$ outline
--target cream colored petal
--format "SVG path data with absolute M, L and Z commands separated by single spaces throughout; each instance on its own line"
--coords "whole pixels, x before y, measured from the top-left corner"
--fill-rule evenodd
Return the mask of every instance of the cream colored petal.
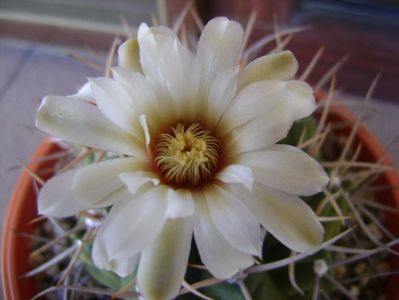
M 130 38 L 120 45 L 118 49 L 118 65 L 125 68 L 138 72 L 142 73 L 142 68 L 140 62 L 140 51 L 138 42 L 137 38 Z
M 199 107 L 194 105 L 198 100 L 199 78 L 198 68 L 193 56 L 177 39 L 170 43 L 167 42 L 161 46 L 161 55 L 163 80 L 167 83 L 168 89 L 176 105 L 177 110 L 180 114 L 179 117 L 191 117 L 196 113 L 195 109 Z
M 241 25 L 224 17 L 217 17 L 208 22 L 201 34 L 197 49 L 197 56 L 196 58 L 202 70 L 202 77 L 205 78 L 205 86 L 212 82 L 217 75 L 227 69 L 236 66 L 242 44 L 243 36 L 243 30 Z
M 138 122 L 138 115 L 137 108 L 133 100 L 125 89 L 117 82 L 114 79 L 102 77 L 104 78 L 98 78 L 90 79 L 92 93 L 99 109 L 108 119 L 125 131 L 126 131 L 140 139 L 141 135 L 140 136 L 141 131 Z
M 138 263 L 139 258 L 139 254 L 133 255 L 131 256 L 115 258 L 115 259 L 110 258 L 106 250 L 106 242 L 101 237 L 100 233 L 95 239 L 93 246 L 92 255 L 92 259 L 95 264 L 99 269 L 114 272 L 120 276 L 123 277 L 130 275 L 135 269 Z M 103 229 L 101 226 L 100 231 Z
M 205 199 L 197 199 L 200 201 L 196 201 L 197 207 L 195 218 L 194 231 L 194 235 L 197 247 L 202 261 L 211 273 L 213 275 L 218 278 L 226 279 L 231 277 L 241 270 L 246 268 L 253 264 L 253 259 L 250 254 L 246 254 L 238 250 L 229 243 L 221 234 L 212 220 Z
M 177 296 L 184 278 L 191 246 L 192 234 L 192 218 L 178 218 L 180 219 L 167 220 L 164 227 L 152 244 L 143 251 L 141 257 L 138 272 L 137 279 L 140 292 L 143 294 L 145 299 L 149 300 L 172 299 Z
M 152 84 L 156 92 L 159 101 L 170 103 L 163 108 L 166 109 L 165 114 L 177 113 L 177 117 L 190 117 L 194 112 L 192 104 L 196 101 L 198 90 L 198 82 L 199 78 L 196 63 L 192 54 L 189 50 L 184 47 L 172 31 L 164 27 L 153 27 L 149 28 L 145 25 L 141 25 L 138 34 L 138 39 L 140 47 L 140 57 L 144 73 Z
M 191 216 L 195 211 L 195 204 L 190 190 L 182 189 L 174 190 L 170 188 L 167 195 L 168 203 L 166 213 L 166 217 L 172 219 L 186 217 Z
M 65 217 L 73 215 L 81 211 L 89 208 L 90 204 L 78 200 L 72 193 L 72 189 L 74 178 L 80 170 L 78 169 L 74 169 L 61 174 L 50 179 L 46 183 L 41 189 L 38 196 L 38 214 L 54 217 Z
M 90 208 L 105 207 L 124 201 L 132 196 L 123 188 L 123 184 L 118 178 L 119 172 L 137 169 L 142 164 L 131 158 L 122 158 L 107 161 L 68 171 L 52 178 L 44 185 L 39 194 L 38 201 L 38 210 L 40 214 L 56 217 L 64 217 L 69 216 Z
M 155 94 L 152 87 L 147 79 L 143 74 L 124 68 L 117 67 L 112 69 L 113 73 L 113 78 L 125 89 L 129 96 L 129 99 L 132 103 L 135 109 L 135 113 L 138 115 L 142 113 L 152 105 L 154 105 L 157 103 Z
M 294 121 L 293 119 L 292 112 L 288 110 L 283 106 L 279 106 L 279 107 L 262 115 L 235 129 L 228 135 L 226 148 L 229 149 L 229 155 L 234 156 L 243 153 L 264 149 L 269 146 L 274 144 L 282 139 L 286 136 Z
M 140 188 L 147 183 L 151 183 L 155 186 L 157 186 L 160 182 L 155 173 L 151 172 L 139 171 L 135 171 L 137 172 L 123 173 L 119 174 L 119 179 L 125 184 L 132 195 L 135 195 Z
M 129 99 L 134 107 L 134 112 L 129 118 L 137 120 L 144 112 L 148 119 L 150 127 L 154 128 L 158 128 L 162 126 L 162 124 L 168 123 L 170 117 L 165 115 L 165 113 L 168 109 L 167 104 L 162 101 L 157 101 L 157 98 L 152 86 L 146 77 L 142 74 L 123 68 L 112 68 L 114 79 L 125 89 L 129 96 Z
M 131 135 L 117 127 L 111 122 L 99 111 L 97 107 L 91 104 L 66 97 L 56 96 L 46 96 L 43 100 L 36 117 L 36 126 L 40 129 L 50 134 L 63 138 L 72 142 L 104 150 L 140 157 L 144 156 L 144 147 L 138 140 Z
M 149 187 L 149 189 L 136 196 L 132 196 L 131 200 L 118 203 L 113 206 L 104 223 L 104 229 L 101 233 L 101 238 L 107 241 L 106 248 L 110 258 L 115 259 L 119 257 L 127 257 L 138 253 L 151 244 L 163 227 L 165 222 L 165 213 L 167 204 L 166 195 L 167 188 L 161 186 Z
M 323 239 L 324 230 L 317 217 L 313 211 L 303 200 L 296 196 L 277 191 L 266 187 L 260 184 L 255 184 L 252 193 L 242 188 L 236 186 L 230 187 L 230 191 L 238 195 L 259 221 L 266 229 L 270 233 L 281 242 L 289 248 L 295 251 L 302 252 L 310 252 L 316 247 L 320 245 Z
M 298 67 L 298 63 L 291 51 L 281 51 L 283 52 L 269 54 L 258 58 L 253 61 L 243 68 L 239 75 L 239 90 L 246 86 L 254 82 L 264 80 L 288 80 L 292 78 L 297 71 Z
M 77 93 L 72 95 L 68 96 L 69 97 L 80 100 L 85 101 L 93 101 L 93 96 L 91 91 L 90 82 L 86 82 L 79 90 Z
M 208 95 L 208 101 L 206 117 L 207 117 L 206 123 L 209 128 L 214 128 L 217 124 L 228 106 L 231 102 L 236 93 L 237 89 L 237 74 L 238 70 L 235 66 L 234 68 L 230 68 L 218 74 L 214 80 L 210 84 Z
M 147 121 L 146 116 L 145 114 L 141 114 L 139 117 L 139 122 L 142 129 L 143 135 L 144 135 L 145 145 L 148 147 L 150 145 L 151 141 L 151 137 Z
M 148 27 L 148 25 L 144 23 L 141 23 L 139 27 L 137 36 L 139 44 L 139 47 L 141 41 L 147 34 L 151 34 L 156 36 L 159 37 L 174 38 L 178 37 L 176 35 L 171 28 L 164 26 L 154 26 Z M 145 50 L 141 49 L 139 50 L 142 52 Z
M 145 24 L 141 24 L 138 30 L 138 41 L 140 49 L 140 61 L 145 75 L 160 93 L 165 94 L 169 94 L 168 87 L 161 69 L 160 61 L 162 56 L 161 53 L 161 48 L 163 44 L 168 43 L 170 46 L 177 37 L 172 31 L 165 27 L 149 27 Z
M 295 120 L 302 118 L 312 113 L 315 107 L 314 99 L 311 88 L 305 83 L 300 81 L 260 81 L 252 84 L 243 89 L 232 102 L 232 104 L 223 116 L 219 129 L 223 132 L 228 141 L 228 149 L 231 149 L 230 153 L 233 155 L 240 153 L 264 149 L 285 137 Z
M 329 179 L 325 171 L 317 161 L 304 152 L 294 147 L 287 145 L 274 145 L 263 151 L 247 153 L 239 157 L 240 162 L 251 167 L 254 173 L 256 181 L 270 187 L 287 193 L 299 195 L 311 195 L 321 191 L 326 185 Z
M 312 89 L 306 83 L 299 81 L 268 81 L 267 80 L 253 83 L 241 90 L 233 100 L 223 116 L 220 129 L 227 133 L 232 129 L 248 122 L 258 117 L 268 114 L 276 114 L 282 111 L 286 111 L 292 114 L 292 119 L 295 120 L 305 117 L 312 113 L 315 108 L 315 103 Z
M 204 193 L 207 200 L 207 203 L 212 220 L 220 232 L 227 241 L 238 250 L 252 255 L 261 256 L 262 249 L 263 235 L 260 224 L 257 219 L 235 195 L 219 187 L 215 187 L 210 189 L 209 189 Z
M 255 82 L 239 92 L 227 109 L 222 119 L 222 124 L 227 133 L 232 129 L 248 122 L 259 116 L 269 113 L 273 113 L 274 110 L 283 110 L 292 111 L 292 107 L 285 98 L 287 91 L 287 83 L 282 81 L 261 81 L 259 82 Z
M 230 165 L 223 169 L 223 170 L 216 174 L 216 178 L 223 182 L 228 183 L 239 183 L 246 187 L 251 192 L 254 179 L 253 173 L 251 168 L 245 165 L 241 165 L 235 164 L 234 165 Z
M 315 99 L 313 93 L 313 89 L 306 83 L 302 81 L 297 80 L 287 81 L 287 87 L 288 93 L 286 97 L 289 103 L 292 107 L 294 111 L 294 116 L 295 120 L 297 120 L 308 116 L 313 113 L 316 107 Z
M 117 190 L 121 189 L 124 185 L 122 181 L 118 177 L 121 173 L 128 172 L 133 172 L 141 169 L 145 167 L 144 163 L 134 158 L 117 158 L 89 165 L 80 169 L 76 173 L 76 175 L 73 180 L 72 188 L 73 194 L 76 198 L 85 203 L 90 207 L 101 207 L 111 205 L 110 201 L 112 201 L 112 196 Z

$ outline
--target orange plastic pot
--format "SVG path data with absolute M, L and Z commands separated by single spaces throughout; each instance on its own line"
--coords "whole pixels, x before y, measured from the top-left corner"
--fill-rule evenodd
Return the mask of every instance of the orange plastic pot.
M 37 217 L 36 202 L 36 196 L 31 176 L 25 171 L 20 177 L 10 202 L 3 229 L 2 252 L 1 258 L 2 266 L 2 280 L 5 299 L 24 300 L 32 298 L 36 292 L 33 280 L 20 277 L 29 270 L 28 258 L 29 256 L 28 239 L 19 235 L 18 232 L 28 233 L 33 231 L 35 225 L 29 222 Z M 358 129 L 355 138 L 355 143 L 362 143 L 362 151 L 359 158 L 364 161 L 374 162 L 381 158 L 380 163 L 391 164 L 392 160 L 384 154 L 384 150 L 374 135 L 369 132 L 362 124 Z M 399 175 L 393 171 L 382 173 L 378 180 L 378 184 L 388 185 L 392 188 L 379 191 L 376 195 L 377 199 L 391 206 L 399 208 Z M 348 135 L 357 118 L 343 105 L 332 105 L 327 122 L 340 124 L 337 134 Z M 50 168 L 54 165 L 56 161 L 40 161 L 41 157 L 60 151 L 60 147 L 47 140 L 38 148 L 32 158 L 32 163 L 28 166 L 30 170 L 36 173 L 40 170 Z M 399 300 L 399 276 L 390 276 L 387 283 L 386 294 L 388 300 Z M 399 237 L 398 215 L 387 214 L 388 227 L 395 235 Z M 399 271 L 399 257 L 391 257 L 391 270 Z

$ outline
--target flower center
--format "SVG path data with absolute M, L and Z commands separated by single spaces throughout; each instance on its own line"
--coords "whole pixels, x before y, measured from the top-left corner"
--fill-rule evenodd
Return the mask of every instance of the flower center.
M 184 124 L 180 123 L 170 129 L 172 130 L 168 133 L 162 133 L 158 138 L 155 151 L 155 164 L 167 183 L 178 186 L 191 187 L 200 185 L 210 180 L 218 167 L 220 147 L 219 141 L 212 135 L 210 131 L 206 130 L 199 124 L 195 123 L 188 127 Z

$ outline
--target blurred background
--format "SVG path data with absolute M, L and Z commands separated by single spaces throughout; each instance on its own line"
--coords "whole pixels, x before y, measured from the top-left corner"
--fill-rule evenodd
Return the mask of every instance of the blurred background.
M 273 22 L 277 23 L 280 29 L 291 27 L 306 26 L 310 29 L 297 34 L 292 39 L 288 47 L 294 51 L 303 68 L 307 65 L 320 46 L 324 46 L 324 54 L 310 78 L 311 81 L 317 81 L 333 64 L 346 55 L 350 55 L 338 78 L 338 86 L 347 92 L 362 95 L 377 72 L 381 71 L 383 75 L 375 93 L 375 97 L 388 101 L 395 102 L 395 89 L 399 81 L 399 0 L 245 0 L 198 0 L 192 2 L 204 22 L 215 16 L 224 15 L 236 20 L 245 25 L 251 13 L 256 11 L 257 19 L 251 39 L 252 42 L 273 31 Z M 98 52 L 107 51 L 114 36 L 126 33 L 127 25 L 133 32 L 141 22 L 151 23 L 156 17 L 162 23 L 172 23 L 189 1 L 185 0 L 12 0 L 0 0 L 0 38 L 9 38 L 45 44 L 88 48 Z
M 73 93 L 90 77 L 102 75 L 108 51 L 116 35 L 133 34 L 141 22 L 153 23 L 156 18 L 161 23 L 173 24 L 188 2 L 183 0 L 0 0 L 0 218 L 1 224 L 14 185 L 21 170 L 21 165 L 27 161 L 38 144 L 45 136 L 34 127 L 35 112 L 43 96 L 50 94 L 68 95 Z M 399 131 L 399 0 L 246 0 L 199 0 L 191 2 L 204 22 L 215 16 L 224 15 L 236 20 L 245 26 L 252 12 L 258 13 L 248 46 L 277 29 L 281 32 L 288 28 L 298 27 L 304 30 L 294 35 L 286 47 L 294 52 L 300 64 L 300 75 L 320 48 L 324 49 L 319 62 L 307 80 L 313 83 L 318 82 L 331 67 L 342 59 L 347 58 L 337 76 L 338 100 L 346 103 L 355 111 L 359 111 L 364 95 L 377 73 L 381 72 L 381 77 L 364 120 L 385 145 L 391 144 L 388 151 L 398 162 L 399 155 L 397 138 Z M 271 44 L 267 47 L 254 52 L 254 56 L 264 54 L 276 45 Z

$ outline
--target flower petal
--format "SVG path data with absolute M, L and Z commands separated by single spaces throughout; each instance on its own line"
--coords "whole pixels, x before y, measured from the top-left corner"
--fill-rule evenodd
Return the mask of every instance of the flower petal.
M 146 116 L 145 114 L 141 114 L 139 117 L 139 121 L 141 128 L 142 128 L 145 140 L 145 145 L 148 147 L 150 144 L 151 140 L 151 136 L 149 130 L 148 124 L 147 121 Z
M 183 280 L 186 269 L 191 246 L 192 234 L 192 218 L 178 218 L 180 219 L 167 220 L 164 227 L 153 243 L 142 252 L 137 277 L 139 288 L 145 299 L 151 300 L 164 299 L 171 299 L 177 296 L 178 292 Z
M 253 61 L 243 68 L 239 75 L 239 90 L 246 86 L 254 82 L 264 80 L 288 80 L 292 78 L 297 71 L 298 67 L 298 63 L 291 51 L 281 51 L 283 52 L 269 54 L 258 58 Z
M 240 91 L 222 118 L 219 129 L 223 132 L 228 142 L 228 146 L 231 150 L 232 155 L 245 152 L 263 149 L 277 142 L 286 136 L 294 121 L 308 115 L 314 110 L 315 106 L 312 89 L 305 83 L 300 81 L 260 81 L 252 84 Z
M 136 196 L 132 196 L 132 200 L 122 202 L 114 205 L 103 224 L 104 229 L 97 234 L 106 242 L 107 253 L 111 259 L 130 256 L 140 252 L 152 242 L 161 230 L 165 222 L 166 200 L 166 188 L 162 186 L 150 187 L 147 190 Z
M 93 99 L 93 98 L 89 81 L 88 83 L 87 81 L 79 90 L 77 93 L 69 96 L 67 97 L 73 98 L 78 100 L 87 101 L 92 101 Z
M 156 174 L 152 172 L 137 171 L 135 172 L 126 173 L 122 173 L 119 175 L 119 179 L 125 184 L 132 195 L 135 195 L 140 188 L 147 183 L 150 182 L 155 186 L 157 186 L 160 182 Z
M 253 255 L 261 256 L 263 237 L 260 225 L 256 218 L 241 202 L 235 195 L 219 187 L 215 187 L 207 190 L 205 193 L 210 214 L 213 221 L 216 226 L 225 239 L 233 246 L 240 251 Z
M 202 262 L 206 265 L 208 269 L 215 277 L 224 279 L 231 277 L 241 270 L 246 268 L 253 264 L 253 258 L 248 254 L 239 251 L 226 241 L 213 222 L 205 200 L 206 199 L 199 199 L 196 201 L 197 207 L 194 228 L 194 234 L 197 247 L 201 257 Z
M 152 116 L 152 122 L 156 121 L 160 118 L 160 121 L 165 119 L 162 113 L 159 113 L 159 104 L 156 99 L 156 96 L 150 83 L 144 75 L 140 73 L 136 72 L 123 68 L 118 67 L 112 69 L 113 73 L 113 78 L 125 89 L 129 96 L 129 100 L 134 108 L 134 112 L 131 118 L 136 118 L 144 112 Z
M 91 207 L 96 207 L 107 206 L 114 203 L 109 202 L 112 198 L 112 194 L 124 186 L 123 182 L 118 178 L 119 174 L 126 172 L 132 172 L 144 168 L 144 164 L 139 160 L 132 158 L 117 158 L 94 164 L 81 168 L 77 172 L 72 185 L 73 195 L 82 202 Z
M 191 216 L 195 211 L 195 204 L 190 190 L 182 189 L 175 190 L 169 189 L 167 194 L 168 204 L 166 212 L 166 217 L 172 219 L 186 217 Z
M 287 99 L 292 107 L 294 112 L 294 116 L 295 120 L 297 120 L 308 116 L 313 113 L 316 107 L 315 99 L 313 93 L 313 89 L 305 82 L 297 80 L 287 81 L 287 91 L 288 89 Z
M 259 184 L 255 184 L 252 193 L 238 186 L 229 186 L 230 192 L 235 193 L 258 219 L 258 220 L 272 235 L 289 248 L 295 251 L 302 252 L 310 252 L 322 242 L 324 233 L 324 229 L 318 220 L 316 215 L 313 211 L 303 200 L 296 196 L 277 191 L 266 187 Z
M 254 178 L 253 173 L 251 168 L 245 165 L 241 165 L 233 164 L 235 165 L 230 165 L 225 168 L 217 174 L 216 173 L 216 178 L 226 183 L 239 183 L 243 185 L 250 191 L 252 190 L 252 186 L 254 181 Z
M 299 195 L 311 195 L 321 191 L 325 186 L 329 179 L 325 171 L 317 161 L 304 152 L 294 147 L 287 145 L 274 145 L 263 151 L 246 153 L 239 157 L 240 162 L 249 166 L 252 168 L 256 181 L 270 187 L 287 193 Z
M 120 45 L 118 49 L 118 65 L 125 68 L 138 72 L 142 73 L 142 68 L 140 62 L 140 51 L 138 42 L 137 38 L 130 38 Z
M 217 124 L 228 106 L 231 102 L 236 93 L 237 89 L 237 68 L 230 68 L 218 74 L 214 80 L 210 84 L 208 95 L 207 112 L 206 114 L 207 118 L 206 122 L 209 128 L 214 128 Z
M 162 71 L 160 61 L 165 56 L 161 54 L 161 44 L 166 43 L 171 44 L 177 37 L 169 28 L 163 27 L 149 27 L 144 23 L 139 26 L 138 33 L 138 41 L 140 49 L 140 60 L 144 73 L 151 83 L 159 90 L 157 94 L 169 94 L 167 84 L 165 81 L 165 77 Z
M 270 81 L 266 80 L 253 83 L 241 90 L 233 100 L 223 116 L 221 124 L 222 128 L 225 134 L 229 133 L 232 129 L 249 122 L 255 118 L 269 114 L 274 114 L 279 112 L 283 110 L 286 115 L 288 110 L 292 115 L 292 119 L 295 120 L 305 117 L 312 113 L 315 108 L 315 101 L 313 96 L 313 92 L 310 86 L 301 81 Z
M 178 112 L 178 117 L 182 117 L 182 113 L 191 117 L 194 112 L 193 105 L 196 101 L 197 97 L 199 76 L 193 54 L 183 46 L 176 36 L 169 28 L 163 27 L 153 27 L 149 28 L 143 23 L 139 28 L 138 35 L 138 39 L 140 47 L 140 53 L 141 63 L 145 74 L 153 86 L 160 101 L 169 103 L 169 105 L 164 105 L 166 110 L 164 114 L 169 115 L 171 114 L 175 116 Z
M 268 112 L 261 116 L 257 117 L 245 124 L 233 130 L 226 139 L 226 146 L 229 150 L 229 155 L 234 156 L 243 153 L 253 151 L 260 150 L 274 144 L 282 139 L 286 136 L 294 121 L 293 119 L 292 112 L 288 110 L 283 106 L 279 106 L 273 110 Z
M 130 275 L 136 267 L 139 259 L 139 254 L 134 255 L 125 257 L 120 257 L 113 259 L 110 258 L 106 250 L 105 244 L 104 240 L 100 238 L 96 238 L 93 244 L 92 259 L 96 266 L 100 269 L 114 272 L 120 276 L 123 277 Z M 100 227 L 100 232 L 102 229 Z
M 103 78 L 98 78 L 90 79 L 91 89 L 99 110 L 111 121 L 125 131 L 126 131 L 138 138 L 142 137 L 140 128 L 138 124 L 138 117 L 137 108 L 132 98 L 123 86 L 113 79 L 111 78 L 101 77 Z
M 149 116 L 150 126 L 158 128 L 167 122 L 169 117 L 164 114 L 166 104 L 161 101 L 157 101 L 153 88 L 147 78 L 143 76 L 144 75 L 121 67 L 112 69 L 114 79 L 125 89 L 129 96 L 129 100 L 134 108 L 134 111 L 131 113 L 130 118 L 135 120 L 139 119 L 139 120 L 144 111 L 147 116 Z
M 89 208 L 96 208 L 109 206 L 125 200 L 131 197 L 124 187 L 123 182 L 118 179 L 118 176 L 121 172 L 132 171 L 143 167 L 143 163 L 133 158 L 117 158 L 111 160 L 86 166 L 81 168 L 71 170 L 51 178 L 43 187 L 40 192 L 38 201 L 39 209 L 39 213 L 56 217 L 63 217 L 72 215 Z
M 72 193 L 72 189 L 74 178 L 81 169 L 74 169 L 58 175 L 48 180 L 44 186 L 40 190 L 38 198 L 38 213 L 43 215 L 60 218 L 70 216 L 86 209 L 90 208 L 90 204 L 78 200 Z
M 36 126 L 47 133 L 63 138 L 72 142 L 104 150 L 141 157 L 145 155 L 140 144 L 133 136 L 115 126 L 112 122 L 108 121 L 94 105 L 84 102 L 66 97 L 54 96 L 46 96 L 39 108 L 36 120 Z
M 291 94 L 287 88 L 287 82 L 281 81 L 259 81 L 248 86 L 239 92 L 230 105 L 223 116 L 223 122 L 228 124 L 224 128 L 227 134 L 232 129 L 248 122 L 259 116 L 269 113 L 273 113 L 274 110 L 285 110 L 293 112 L 293 108 L 291 103 L 286 98 Z
M 207 86 L 219 73 L 236 65 L 237 63 L 242 44 L 243 36 L 243 30 L 241 25 L 224 17 L 218 17 L 209 21 L 203 30 L 198 43 L 196 59 L 202 68 L 202 77 L 205 78 L 205 86 Z

